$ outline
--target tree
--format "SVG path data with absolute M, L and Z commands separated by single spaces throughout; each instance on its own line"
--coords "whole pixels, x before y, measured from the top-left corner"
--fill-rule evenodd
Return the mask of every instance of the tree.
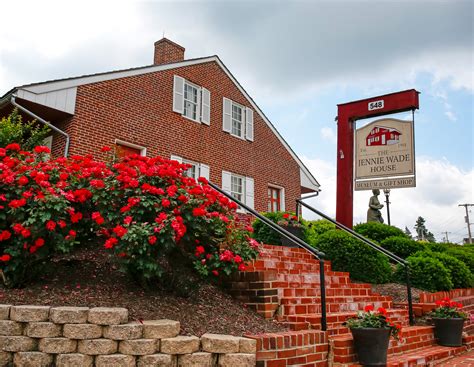
M 409 237 L 407 238 L 413 239 L 412 233 L 411 232 L 406 225 L 405 229 L 404 233 L 405 231 L 405 234 Z
M 14 109 L 10 115 L 7 118 L 3 117 L 0 121 L 0 147 L 4 147 L 12 143 L 19 143 L 22 149 L 28 151 L 33 149 L 36 146 L 44 144 L 44 139 L 51 133 L 49 127 L 37 123 L 35 120 L 26 122 L 22 122 L 22 116 L 19 114 L 17 109 Z
M 419 241 L 436 242 L 436 240 L 433 234 L 429 231 L 427 229 L 425 225 L 426 221 L 423 217 L 419 216 L 416 222 L 414 227 L 416 231 L 417 235 L 417 240 Z

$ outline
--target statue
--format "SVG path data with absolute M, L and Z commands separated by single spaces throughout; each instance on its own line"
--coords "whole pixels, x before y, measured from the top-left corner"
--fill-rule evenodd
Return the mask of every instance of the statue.
M 380 210 L 385 206 L 378 201 L 378 195 L 380 195 L 380 191 L 379 189 L 375 189 L 373 190 L 372 191 L 373 195 L 370 199 L 369 204 L 369 208 L 367 212 L 367 222 L 376 222 L 383 223 L 384 221 L 382 217 Z

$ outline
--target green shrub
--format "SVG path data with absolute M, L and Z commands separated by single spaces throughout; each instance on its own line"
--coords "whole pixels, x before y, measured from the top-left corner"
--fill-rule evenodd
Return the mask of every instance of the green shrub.
M 468 267 L 472 274 L 474 274 L 474 253 L 471 251 L 458 246 L 460 248 L 451 248 L 447 250 L 446 254 L 453 256 L 464 263 Z
M 453 284 L 451 280 L 449 271 L 448 271 L 441 261 L 429 256 L 426 252 L 426 257 L 423 257 L 421 252 L 414 255 L 407 258 L 410 267 L 411 277 L 410 277 L 412 285 L 418 288 L 432 292 L 445 290 L 449 290 L 453 288 Z M 406 281 L 405 274 L 405 268 L 399 264 L 394 276 L 395 278 L 403 283 Z
M 332 261 L 332 268 L 337 271 L 345 271 L 350 273 L 352 279 L 372 283 L 385 283 L 391 280 L 391 270 L 390 265 L 386 257 L 350 235 L 340 230 L 329 230 L 317 237 L 313 246 L 325 253 L 327 258 Z
M 381 242 L 381 246 L 386 249 L 398 256 L 404 259 L 410 256 L 419 251 L 422 251 L 426 249 L 425 245 L 419 242 L 410 239 L 405 237 L 389 237 Z
M 453 244 L 445 243 L 430 243 L 426 242 L 426 245 L 429 250 L 435 252 L 442 253 L 446 252 L 451 248 L 453 247 Z
M 465 263 L 450 255 L 443 253 L 432 252 L 431 255 L 434 258 L 440 261 L 450 273 L 452 283 L 454 288 L 471 288 L 474 284 L 474 279 L 472 274 L 468 267 L 465 264 Z
M 317 220 L 313 221 L 304 221 L 305 227 L 305 240 L 310 244 L 314 244 L 318 236 L 330 230 L 334 230 L 336 228 L 334 224 L 326 220 Z
M 38 124 L 34 121 L 27 122 L 23 122 L 20 114 L 19 116 L 17 109 L 14 109 L 12 113 L 6 118 L 4 117 L 0 119 L 0 147 L 4 148 L 9 144 L 18 142 L 23 150 L 31 150 L 36 146 L 43 145 L 44 139 L 50 134 L 50 130 L 47 126 Z
M 354 226 L 354 230 L 358 233 L 372 240 L 380 243 L 385 239 L 391 237 L 401 237 L 408 238 L 408 236 L 400 229 L 396 227 L 380 223 L 374 222 L 370 222 L 366 223 L 362 223 Z
M 281 245 L 281 241 L 280 234 L 275 231 L 265 224 L 261 220 L 257 219 L 252 224 L 254 231 L 252 237 L 258 241 L 265 244 L 274 245 Z M 282 220 L 284 212 L 268 212 L 266 213 L 261 213 L 262 215 L 276 223 L 280 220 Z

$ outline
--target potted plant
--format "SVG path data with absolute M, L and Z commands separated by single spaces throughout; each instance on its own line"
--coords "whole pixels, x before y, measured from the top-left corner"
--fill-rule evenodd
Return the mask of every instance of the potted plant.
M 437 308 L 429 314 L 434 322 L 435 330 L 434 328 L 435 337 L 438 341 L 438 344 L 445 346 L 462 346 L 462 333 L 464 322 L 468 317 L 466 313 L 462 311 L 462 304 L 453 301 L 447 297 L 436 302 Z
M 303 224 L 299 220 L 297 216 L 291 213 L 284 213 L 281 220 L 278 221 L 278 225 L 282 227 L 286 230 L 294 235 L 299 238 L 303 238 Z M 280 235 L 281 241 L 282 246 L 291 247 L 299 247 L 294 242 L 282 235 Z
M 353 336 L 355 350 L 360 364 L 364 366 L 385 366 L 387 362 L 387 354 L 390 336 L 398 340 L 400 330 L 401 326 L 392 322 L 387 315 L 387 310 L 381 307 L 375 311 L 373 305 L 367 305 L 363 311 L 359 311 L 356 317 L 348 319 L 343 325 L 349 327 Z

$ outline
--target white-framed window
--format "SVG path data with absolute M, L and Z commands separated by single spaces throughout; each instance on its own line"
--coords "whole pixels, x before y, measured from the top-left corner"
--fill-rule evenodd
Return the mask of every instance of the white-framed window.
M 173 111 L 178 113 L 185 117 L 194 121 L 208 125 L 210 125 L 210 92 L 205 88 L 192 83 L 189 81 L 179 76 L 174 75 L 173 92 Z
M 145 147 L 119 139 L 115 139 L 115 153 L 116 157 L 121 158 L 125 156 L 136 154 L 138 154 L 142 156 L 146 156 L 147 148 Z
M 222 186 L 223 190 L 227 192 L 240 201 L 248 206 L 253 209 L 254 207 L 254 182 L 253 178 L 240 175 L 226 171 L 222 171 Z M 244 209 L 239 208 L 239 212 Z
M 186 81 L 185 80 L 184 89 L 184 109 L 183 114 L 184 116 L 193 120 L 197 120 L 200 115 L 199 111 L 200 89 L 196 86 Z
M 223 99 L 223 131 L 227 132 L 234 136 L 251 141 L 254 141 L 254 123 L 253 110 L 247 107 L 241 105 L 225 97 Z
M 232 103 L 232 121 L 231 134 L 238 137 L 243 138 L 244 138 L 244 134 L 245 130 L 243 118 L 245 113 L 243 112 L 245 111 L 243 107 L 233 102 Z
M 171 155 L 171 160 L 175 160 L 181 163 L 190 165 L 191 167 L 187 169 L 183 174 L 187 176 L 193 178 L 197 180 L 199 177 L 203 177 L 209 180 L 210 173 L 210 169 L 208 165 L 201 163 L 196 162 L 191 160 L 185 159 L 179 156 L 173 155 Z

